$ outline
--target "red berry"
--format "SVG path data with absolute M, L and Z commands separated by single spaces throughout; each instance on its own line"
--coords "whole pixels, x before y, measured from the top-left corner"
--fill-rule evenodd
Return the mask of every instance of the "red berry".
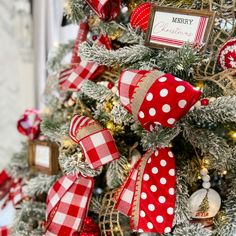
M 97 35 L 93 35 L 92 38 L 93 41 L 97 40 L 98 36 L 97 38 Z
M 209 104 L 209 100 L 206 98 L 205 98 L 201 100 L 201 105 L 203 106 L 207 106 Z
M 114 86 L 115 85 L 111 82 L 109 82 L 107 86 L 109 88 L 107 89 L 112 89 Z

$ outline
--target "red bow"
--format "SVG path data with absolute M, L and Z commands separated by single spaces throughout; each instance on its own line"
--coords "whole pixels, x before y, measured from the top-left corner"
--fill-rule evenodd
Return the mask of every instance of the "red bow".
M 125 183 L 120 188 L 115 197 L 117 201 L 116 208 L 121 212 L 129 216 L 131 220 L 131 227 L 134 231 L 166 233 L 171 232 L 174 215 L 175 202 L 176 196 L 175 189 L 176 179 L 174 155 L 168 147 L 163 148 L 158 148 L 154 151 L 149 150 L 133 167 Z M 200 97 L 201 92 L 196 90 L 188 83 L 169 74 L 165 74 L 158 71 L 141 71 L 131 70 L 122 73 L 119 82 L 119 93 L 122 104 L 126 107 L 129 112 L 134 115 L 134 118 L 139 121 L 146 130 L 152 131 L 155 125 L 162 125 L 166 127 L 171 127 L 183 116 L 184 116 Z
M 80 22 L 77 38 L 75 42 L 71 64 L 69 68 L 62 71 L 61 71 L 59 79 L 59 84 L 61 89 L 63 90 L 78 91 L 81 89 L 82 83 L 86 80 L 92 80 L 101 74 L 104 70 L 104 66 L 101 66 L 96 63 L 82 60 L 82 62 L 78 54 L 78 50 L 79 44 L 85 41 L 86 41 L 87 35 L 89 31 L 89 27 L 87 23 L 88 22 L 82 22 L 81 24 Z M 106 36 L 102 35 L 101 35 L 98 40 L 98 45 L 103 46 L 104 46 L 108 49 L 112 49 L 111 48 L 110 42 Z
M 121 4 L 120 0 L 86 0 L 86 1 L 97 15 L 98 15 L 100 19 L 107 21 L 114 20 L 118 15 L 120 11 L 120 4 Z
M 86 158 L 86 162 L 89 163 L 91 168 L 95 169 L 108 163 L 114 160 L 119 158 L 119 153 L 114 140 L 109 130 L 104 128 L 96 122 L 88 117 L 76 115 L 72 119 L 70 129 L 70 136 L 76 143 L 80 144 L 84 152 Z
M 53 235 L 70 235 L 80 229 L 84 219 L 86 216 L 92 192 L 94 180 L 92 177 L 87 177 L 80 175 L 67 175 L 60 178 L 53 186 L 49 192 L 47 200 L 47 217 L 46 236 Z M 69 134 L 74 141 L 80 144 L 84 152 L 87 161 L 92 169 L 96 169 L 101 166 L 120 157 L 113 138 L 109 131 L 101 126 L 93 120 L 84 116 L 75 115 L 71 122 Z
M 41 119 L 39 113 L 39 111 L 35 109 L 26 109 L 22 116 L 20 118 L 17 123 L 17 128 L 20 133 L 26 136 L 31 140 L 35 139 L 39 134 L 40 132 L 40 127 Z

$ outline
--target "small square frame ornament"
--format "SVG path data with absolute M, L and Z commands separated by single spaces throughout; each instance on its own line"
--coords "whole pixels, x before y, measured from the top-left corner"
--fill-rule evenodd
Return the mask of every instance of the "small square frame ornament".
M 188 43 L 193 46 L 199 46 L 204 45 L 203 49 L 205 49 L 209 40 L 210 35 L 214 26 L 215 12 L 213 11 L 196 10 L 190 9 L 183 9 L 167 7 L 161 7 L 154 4 L 151 9 L 151 15 L 150 13 L 149 23 L 146 36 L 145 45 L 152 48 L 163 48 L 163 47 L 175 49 L 180 48 L 186 43 Z
M 50 175 L 54 175 L 58 173 L 60 169 L 59 166 L 58 158 L 59 154 L 58 145 L 55 143 L 47 141 L 33 140 L 34 141 L 29 141 L 28 148 L 28 162 L 30 169 L 34 172 L 39 172 L 44 173 Z

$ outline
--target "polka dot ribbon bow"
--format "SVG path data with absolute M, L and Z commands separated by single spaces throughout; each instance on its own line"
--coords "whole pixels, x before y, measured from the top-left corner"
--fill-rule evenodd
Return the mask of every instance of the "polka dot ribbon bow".
M 120 7 L 121 1 L 119 0 L 86 0 L 86 1 L 93 10 L 98 16 L 101 19 L 105 21 L 107 21 L 114 20 L 118 15 L 120 11 Z
M 36 139 L 40 132 L 40 127 L 41 119 L 39 113 L 39 111 L 35 109 L 26 109 L 22 116 L 20 118 L 17 123 L 17 128 L 20 133 L 26 136 L 31 140 Z
M 116 208 L 122 213 L 130 217 L 131 227 L 134 231 L 143 232 L 157 232 L 161 234 L 171 232 L 174 216 L 174 212 L 176 196 L 175 189 L 176 180 L 174 156 L 169 147 L 158 148 L 154 151 L 148 150 L 144 156 L 138 160 L 131 170 L 129 175 L 124 183 L 117 192 L 115 196 L 116 204 Z M 170 74 L 165 74 L 159 71 L 144 71 L 130 70 L 122 72 L 119 82 L 119 93 L 120 99 L 125 108 L 138 120 L 147 131 L 152 131 L 156 124 L 171 128 L 179 119 L 187 113 L 192 106 L 196 103 L 202 93 L 197 90 L 190 84 Z
M 79 44 L 85 41 L 86 41 L 89 30 L 89 27 L 87 22 L 81 22 L 79 26 L 79 28 L 77 38 L 75 41 L 73 53 L 71 61 L 71 63 L 68 68 L 60 72 L 59 79 L 59 85 L 61 90 L 70 91 L 80 91 L 82 84 L 85 80 L 92 80 L 104 72 L 104 66 L 101 66 L 96 63 L 83 60 L 82 61 L 78 55 L 78 50 Z M 96 43 L 101 46 L 105 46 L 107 49 L 111 49 L 110 41 L 109 40 L 106 36 L 102 34 L 98 39 Z
M 60 178 L 52 187 L 49 191 L 47 202 L 47 213 L 46 232 L 46 236 L 59 235 L 71 235 L 80 230 L 87 213 L 92 193 L 94 182 L 93 177 L 87 176 L 80 174 L 73 175 L 66 175 Z M 77 143 L 79 144 L 83 150 L 86 160 L 85 160 L 89 165 L 94 170 L 118 158 L 119 158 L 119 153 L 114 140 L 109 130 L 105 129 L 95 121 L 87 117 L 83 116 L 75 115 L 71 121 L 69 132 L 70 137 Z

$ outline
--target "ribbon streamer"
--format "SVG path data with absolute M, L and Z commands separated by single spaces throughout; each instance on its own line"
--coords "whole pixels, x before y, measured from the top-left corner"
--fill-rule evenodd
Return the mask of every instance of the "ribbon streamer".
M 171 232 L 174 216 L 174 212 L 176 196 L 175 188 L 176 182 L 176 175 L 174 155 L 168 147 L 163 148 L 158 148 L 154 151 L 148 150 L 146 154 L 136 162 L 125 182 L 119 189 L 115 195 L 116 207 L 120 212 L 130 217 L 131 228 L 135 231 L 142 232 L 157 232 L 162 234 Z M 192 106 L 196 103 L 202 93 L 197 90 L 190 84 L 169 74 L 165 74 L 159 71 L 146 71 L 130 70 L 122 72 L 119 82 L 119 94 L 122 104 L 147 131 L 152 131 L 156 125 L 160 125 L 171 128 L 181 117 L 185 115 Z
M 94 181 L 92 177 L 85 177 L 81 175 L 67 175 L 63 176 L 53 185 L 48 194 L 47 201 L 47 215 L 46 232 L 45 236 L 71 235 L 76 232 L 81 228 L 83 221 L 87 214 L 89 202 L 90 202 L 91 198 Z
M 87 22 L 82 22 L 81 24 L 80 22 L 77 38 L 74 45 L 73 54 L 71 61 L 71 65 L 66 69 L 60 72 L 59 81 L 59 85 L 62 90 L 71 91 L 80 91 L 82 84 L 85 80 L 92 80 L 101 74 L 104 70 L 104 66 L 101 66 L 96 63 L 83 60 L 81 60 L 78 54 L 78 50 L 79 44 L 85 41 L 86 41 L 87 36 L 89 31 L 89 27 Z M 106 36 L 102 35 L 98 38 L 97 42 L 99 46 L 104 46 L 108 49 L 111 49 L 110 41 L 109 40 Z

